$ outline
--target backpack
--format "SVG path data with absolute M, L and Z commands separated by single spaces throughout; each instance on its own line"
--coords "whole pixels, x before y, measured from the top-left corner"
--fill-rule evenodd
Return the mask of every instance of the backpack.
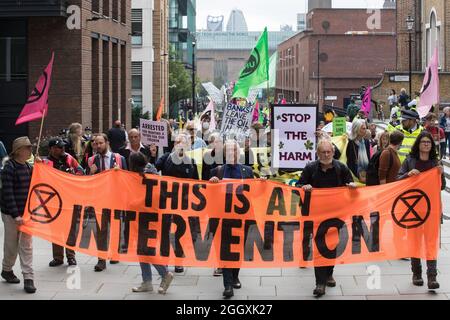
M 379 169 L 380 159 L 381 155 L 384 150 L 378 150 L 372 157 L 369 162 L 368 169 L 366 174 L 367 176 L 366 181 L 366 185 L 369 186 L 379 185 L 380 184 L 379 175 Z M 393 157 L 390 151 L 389 153 L 390 157 L 389 162 L 389 166 L 391 166 L 393 162 Z

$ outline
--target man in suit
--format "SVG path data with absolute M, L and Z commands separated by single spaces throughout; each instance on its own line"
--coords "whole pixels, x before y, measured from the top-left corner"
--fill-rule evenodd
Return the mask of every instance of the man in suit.
M 221 180 L 232 179 L 253 179 L 254 176 L 252 168 L 238 163 L 240 156 L 240 147 L 237 141 L 233 140 L 228 140 L 225 144 L 224 149 L 225 151 L 226 163 L 211 170 L 211 177 L 209 181 L 213 183 L 217 183 Z M 223 276 L 223 281 L 225 289 L 222 295 L 226 298 L 231 298 L 234 294 L 233 289 L 241 289 L 241 284 L 238 277 L 240 269 L 236 268 L 222 268 Z
M 97 153 L 88 160 L 88 166 L 87 170 L 89 175 L 94 175 L 101 172 L 112 169 L 120 169 L 127 170 L 127 166 L 126 159 L 118 153 L 111 152 L 110 149 L 108 137 L 106 134 L 101 134 L 95 137 L 95 142 L 97 146 Z M 100 272 L 106 269 L 106 260 L 100 259 L 99 257 L 97 265 L 94 268 L 96 272 Z M 116 261 L 111 261 L 111 264 L 115 264 L 119 262 Z

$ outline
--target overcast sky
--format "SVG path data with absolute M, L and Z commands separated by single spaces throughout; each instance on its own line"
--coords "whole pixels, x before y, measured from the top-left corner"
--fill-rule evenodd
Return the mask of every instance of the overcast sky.
M 279 31 L 280 25 L 285 24 L 292 25 L 294 30 L 296 30 L 296 14 L 304 12 L 307 5 L 307 0 L 197 0 L 197 29 L 206 29 L 206 21 L 208 15 L 216 16 L 225 15 L 224 28 L 225 30 L 231 10 L 235 8 L 242 10 L 244 14 L 249 30 L 250 31 L 257 31 L 262 30 L 266 25 L 270 31 Z M 340 8 L 381 8 L 385 0 L 333 0 L 333 7 Z

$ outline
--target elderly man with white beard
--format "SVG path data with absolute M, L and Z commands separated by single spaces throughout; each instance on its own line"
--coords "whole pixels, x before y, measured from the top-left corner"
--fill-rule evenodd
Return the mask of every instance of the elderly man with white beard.
M 306 192 L 311 192 L 316 188 L 330 188 L 347 186 L 352 188 L 356 188 L 356 184 L 354 182 L 350 171 L 346 165 L 333 158 L 335 153 L 335 148 L 330 140 L 325 139 L 318 141 L 317 149 L 317 153 L 319 160 L 309 163 L 305 168 L 297 185 L 298 187 L 302 187 Z M 315 267 L 316 287 L 313 292 L 315 296 L 319 297 L 325 294 L 326 286 L 331 287 L 336 287 L 336 282 L 333 277 L 334 266 L 327 266 L 325 267 Z

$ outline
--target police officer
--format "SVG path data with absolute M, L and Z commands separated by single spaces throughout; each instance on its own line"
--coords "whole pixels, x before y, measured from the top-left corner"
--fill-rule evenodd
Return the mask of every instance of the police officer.
M 388 127 L 388 131 L 391 132 L 398 130 L 404 134 L 404 139 L 402 144 L 398 152 L 401 163 L 403 163 L 409 154 L 415 141 L 419 135 L 424 129 L 418 122 L 420 117 L 418 113 L 412 110 L 403 110 L 401 114 L 401 124 L 394 128 L 391 126 Z

